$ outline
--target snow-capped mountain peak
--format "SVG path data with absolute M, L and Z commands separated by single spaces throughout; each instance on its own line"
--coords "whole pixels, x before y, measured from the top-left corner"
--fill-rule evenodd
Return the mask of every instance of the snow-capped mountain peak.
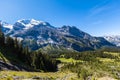
M 2 29 L 6 36 L 7 35 L 8 35 L 14 38 L 15 37 L 16 37 L 20 40 L 24 40 L 22 42 L 25 47 L 26 45 L 32 50 L 37 50 L 37 49 L 46 47 L 50 45 L 51 46 L 53 46 L 53 48 L 61 48 L 63 51 L 63 47 L 65 49 L 70 49 L 78 51 L 90 50 L 99 48 L 103 46 L 109 45 L 110 46 L 114 46 L 114 45 L 110 43 L 103 38 L 92 37 L 92 36 L 80 30 L 76 27 L 70 26 L 64 26 L 60 28 L 55 27 L 48 23 L 49 22 L 40 21 L 33 19 L 21 19 L 23 20 L 18 20 L 15 24 L 11 25 L 7 25 L 5 22 L 3 26 Z M 5 27 L 9 27 L 12 29 L 7 28 Z
M 26 27 L 23 29 L 28 29 L 34 27 L 36 25 L 41 25 L 39 24 L 46 25 L 47 25 L 47 23 L 43 21 L 39 21 L 34 19 L 22 19 L 20 20 L 16 21 L 24 26 Z
M 16 21 L 25 25 L 30 24 L 37 25 L 41 24 L 45 24 L 47 22 L 41 21 L 40 21 L 33 19 L 23 19 Z
M 45 22 L 43 21 L 38 21 L 34 19 L 31 19 L 30 23 L 36 25 L 41 24 L 45 24 Z
M 108 36 L 104 36 L 105 39 L 110 42 L 116 45 L 116 46 L 120 46 L 120 35 L 112 35 Z

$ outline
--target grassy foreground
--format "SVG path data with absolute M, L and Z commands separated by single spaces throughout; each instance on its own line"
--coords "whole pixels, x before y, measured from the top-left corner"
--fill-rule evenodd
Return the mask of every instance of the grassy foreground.
M 35 79 L 39 80 L 43 79 L 41 80 L 64 80 L 62 79 L 67 80 L 76 80 L 77 79 L 77 75 L 74 73 L 68 72 L 64 73 L 66 72 L 45 72 L 47 73 L 41 72 L 30 72 L 16 71 L 1 71 L 0 74 L 0 80 L 37 80 Z
M 61 63 L 57 66 L 59 67 L 59 71 L 55 72 L 32 72 L 16 71 L 1 71 L 0 74 L 0 80 L 120 80 L 120 53 L 107 52 L 103 52 L 101 56 L 101 53 L 98 53 L 98 55 L 89 53 L 79 54 L 72 55 L 73 57 L 68 58 L 64 57 L 60 57 L 56 59 L 61 61 Z M 69 55 L 67 55 L 67 57 L 71 56 L 71 54 Z M 88 58 L 83 58 L 85 56 Z M 80 57 L 77 58 L 77 56 L 78 56 Z M 76 59 L 73 58 L 75 58 L 76 56 Z
M 80 80 L 77 76 L 77 74 L 76 73 L 66 72 L 67 73 L 61 72 L 54 72 L 56 73 L 52 72 L 43 73 L 45 72 L 41 73 L 43 72 L 30 72 L 16 71 L 1 71 L 0 74 L 0 80 Z M 115 79 L 109 76 L 103 76 L 105 77 L 101 77 L 96 79 L 91 79 L 94 80 L 118 80 L 116 79 Z

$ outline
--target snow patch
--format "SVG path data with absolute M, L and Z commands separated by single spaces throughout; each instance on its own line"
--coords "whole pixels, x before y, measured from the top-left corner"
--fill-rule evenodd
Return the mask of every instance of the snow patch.
M 16 21 L 24 26 L 26 27 L 23 29 L 28 29 L 34 27 L 36 25 L 42 24 L 43 25 L 48 25 L 46 23 L 42 21 L 38 21 L 34 19 L 27 20 L 23 19 L 20 20 Z
M 4 25 L 5 28 L 13 29 L 13 25 L 9 25 L 11 24 L 8 25 Z

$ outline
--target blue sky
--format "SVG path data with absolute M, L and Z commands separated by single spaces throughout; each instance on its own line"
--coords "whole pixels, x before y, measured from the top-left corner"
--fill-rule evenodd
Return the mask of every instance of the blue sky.
M 33 18 L 37 20 L 47 21 L 48 22 L 52 25 L 58 27 L 60 27 L 64 25 L 68 25 L 75 26 L 84 31 L 94 36 L 113 35 L 120 35 L 120 0 L 0 0 L 0 20 L 2 20 L 12 24 L 16 22 L 17 20 L 22 19 L 31 19 Z

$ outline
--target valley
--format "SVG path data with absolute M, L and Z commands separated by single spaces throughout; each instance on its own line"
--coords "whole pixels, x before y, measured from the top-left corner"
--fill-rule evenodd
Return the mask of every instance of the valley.
M 0 80 L 119 80 L 120 78 L 120 48 L 118 47 L 114 44 L 108 41 L 102 37 L 94 37 L 85 32 L 84 32 L 80 30 L 74 26 L 64 26 L 60 28 L 55 27 L 46 22 L 40 21 L 38 21 L 33 19 L 31 20 L 19 20 L 13 25 L 1 22 L 0 33 Z
M 120 0 L 0 0 L 0 80 L 120 80 Z
M 16 71 L 6 70 L 2 70 L 0 73 L 0 79 L 3 80 L 14 80 L 12 79 L 21 80 L 42 80 L 40 79 L 47 80 L 108 80 L 119 80 L 120 78 L 120 65 L 120 53 L 116 52 L 107 52 L 107 51 L 102 53 L 102 52 L 97 51 L 95 52 L 89 52 L 75 53 L 61 54 L 57 59 L 57 57 L 55 58 L 61 62 L 58 65 L 58 71 L 54 72 L 43 72 L 45 71 L 36 72 Z M 63 56 L 64 54 L 64 58 Z M 85 57 L 86 55 L 86 59 Z

